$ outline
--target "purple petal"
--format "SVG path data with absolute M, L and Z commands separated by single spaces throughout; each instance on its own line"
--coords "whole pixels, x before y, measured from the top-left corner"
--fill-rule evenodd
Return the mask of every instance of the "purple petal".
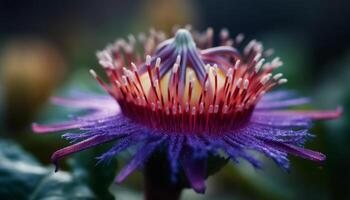
M 204 193 L 206 189 L 205 183 L 206 163 L 206 159 L 202 158 L 193 158 L 191 154 L 184 154 L 181 159 L 183 168 L 185 173 L 192 188 L 198 193 Z
M 228 46 L 220 46 L 218 47 L 214 47 L 203 50 L 201 50 L 201 54 L 206 56 L 211 55 L 215 55 L 219 54 L 220 55 L 225 54 L 231 56 L 235 59 L 237 60 L 238 58 L 240 61 L 241 57 L 241 56 L 239 52 L 235 48 Z
M 90 138 L 77 143 L 64 148 L 59 150 L 54 153 L 51 157 L 52 162 L 54 163 L 56 167 L 55 171 L 58 171 L 58 161 L 62 158 L 69 155 L 86 149 L 105 143 L 115 139 L 118 139 L 114 136 L 94 136 Z
M 185 91 L 184 89 L 186 80 L 186 70 L 188 61 L 187 58 L 187 49 L 185 49 L 187 48 L 183 49 L 183 51 L 181 55 L 182 58 L 186 58 L 187 59 L 182 59 L 181 62 L 179 72 L 180 76 L 179 81 L 179 91 Z M 182 92 L 180 92 L 180 95 L 183 95 Z
M 189 58 L 190 62 L 192 65 L 192 67 L 201 83 L 205 82 L 204 81 L 205 75 L 206 74 L 205 69 L 205 65 L 201 58 L 200 58 L 196 49 L 189 49 Z
M 160 69 L 160 77 L 163 77 L 171 68 L 175 62 L 176 58 L 177 55 L 174 53 L 172 53 L 170 57 L 165 60 Z

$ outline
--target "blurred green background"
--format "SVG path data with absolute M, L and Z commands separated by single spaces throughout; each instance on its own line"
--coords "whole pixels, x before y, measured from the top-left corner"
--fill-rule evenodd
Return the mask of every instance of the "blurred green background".
M 264 170 L 255 170 L 245 162 L 238 165 L 228 165 L 216 175 L 207 179 L 208 189 L 206 195 L 199 195 L 188 189 L 182 195 L 182 199 L 214 199 L 218 200 L 235 199 L 350 199 L 350 108 L 350 2 L 339 0 L 288 0 L 284 1 L 274 0 L 259 1 L 255 0 L 148 0 L 144 1 L 100 0 L 52 1 L 36 0 L 30 1 L 0 0 L 0 199 L 119 199 L 123 200 L 142 199 L 143 182 L 141 173 L 134 174 L 122 185 L 110 185 L 114 175 L 123 163 L 124 154 L 117 164 L 112 162 L 111 167 L 96 166 L 93 158 L 105 149 L 100 148 L 80 153 L 62 163 L 64 170 L 55 175 L 49 159 L 52 152 L 68 144 L 59 134 L 42 136 L 33 134 L 30 127 L 32 121 L 49 122 L 65 119 L 69 110 L 49 105 L 48 98 L 52 95 L 67 95 L 72 88 L 99 92 L 98 86 L 88 73 L 89 68 L 99 69 L 94 53 L 119 37 L 126 37 L 130 33 L 146 32 L 151 27 L 170 33 L 173 25 L 181 25 L 192 24 L 195 29 L 203 30 L 210 25 L 217 34 L 223 28 L 228 28 L 232 36 L 243 32 L 248 40 L 255 38 L 263 42 L 266 48 L 272 48 L 285 64 L 280 70 L 290 80 L 285 88 L 297 90 L 301 95 L 311 96 L 313 100 L 312 108 L 333 109 L 339 105 L 343 106 L 344 114 L 340 119 L 326 122 L 316 122 L 311 131 L 318 136 L 306 144 L 309 148 L 319 150 L 327 155 L 327 161 L 322 165 L 292 157 L 292 173 L 285 173 L 266 158 Z

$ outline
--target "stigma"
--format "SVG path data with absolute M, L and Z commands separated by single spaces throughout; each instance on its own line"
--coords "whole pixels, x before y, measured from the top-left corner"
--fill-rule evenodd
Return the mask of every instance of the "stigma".
M 178 29 L 172 38 L 168 39 L 161 32 L 151 31 L 149 37 L 139 37 L 139 43 L 132 34 L 128 40 L 119 40 L 98 53 L 99 62 L 106 72 L 109 83 L 105 83 L 92 69 L 90 72 L 105 90 L 118 102 L 124 115 L 134 121 L 152 129 L 161 130 L 170 134 L 219 134 L 227 130 L 241 128 L 249 121 L 256 104 L 267 91 L 287 81 L 281 73 L 273 74 L 274 70 L 283 64 L 278 57 L 274 58 L 269 62 L 265 62 L 271 54 L 271 50 L 264 51 L 261 43 L 253 40 L 246 45 L 241 52 L 238 50 L 244 36 L 240 34 L 234 39 L 230 39 L 228 31 L 224 29 L 220 34 L 220 46 L 213 47 L 213 33 L 209 30 L 203 34 L 190 32 L 186 29 Z

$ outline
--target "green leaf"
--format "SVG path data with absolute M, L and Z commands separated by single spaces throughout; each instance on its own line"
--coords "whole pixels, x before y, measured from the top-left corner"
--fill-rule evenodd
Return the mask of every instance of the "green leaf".
M 36 159 L 26 152 L 13 142 L 9 140 L 2 140 L 0 144 L 0 195 L 1 199 L 10 199 L 8 200 L 17 199 L 45 200 L 52 199 L 58 200 L 79 199 L 96 199 L 91 189 L 81 182 L 72 174 L 67 172 L 62 172 L 54 173 L 52 167 L 43 167 Z

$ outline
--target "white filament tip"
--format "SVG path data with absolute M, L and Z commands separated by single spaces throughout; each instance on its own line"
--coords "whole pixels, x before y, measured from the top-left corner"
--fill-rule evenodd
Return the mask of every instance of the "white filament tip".
M 239 44 L 240 43 L 243 41 L 244 37 L 245 36 L 241 33 L 237 35 L 235 39 L 235 42 Z
M 155 67 L 158 68 L 160 67 L 161 60 L 162 59 L 158 57 L 156 60 L 156 62 Z
M 236 83 L 237 88 L 241 88 L 240 87 L 242 81 L 242 78 L 239 78 Z
M 205 83 L 205 85 L 204 90 L 207 91 L 208 91 L 210 85 L 208 81 Z
M 159 83 L 158 79 L 155 79 L 153 82 L 153 86 L 156 87 L 157 87 Z
M 135 36 L 133 34 L 129 34 L 128 37 L 130 43 L 133 44 L 136 42 Z
M 131 62 L 131 67 L 134 72 L 138 71 L 137 70 L 137 65 L 136 67 L 135 63 Z
M 244 90 L 245 89 L 247 89 L 249 84 L 249 80 L 247 79 L 245 79 L 243 83 Z
M 150 64 L 151 66 L 151 57 L 152 56 L 148 55 L 146 57 L 146 63 L 145 64 L 149 66 Z
M 224 114 L 228 112 L 228 105 L 224 105 L 224 106 L 222 110 L 222 111 Z
M 227 39 L 229 36 L 229 31 L 225 28 L 223 29 L 221 29 L 220 33 L 220 37 L 223 39 Z
M 214 33 L 213 28 L 209 27 L 208 26 L 207 30 L 206 34 L 207 32 L 207 37 L 212 37 L 213 35 L 213 31 Z
M 213 113 L 214 107 L 213 105 L 210 105 L 208 111 L 209 113 Z
M 117 87 L 121 87 L 121 83 L 117 80 L 115 82 L 117 86 Z
M 279 57 L 275 57 L 272 61 L 272 63 L 276 63 L 280 61 L 280 58 Z
M 92 69 L 89 70 L 89 71 L 91 75 L 95 78 L 97 77 L 97 76 L 96 72 Z
M 261 58 L 262 54 L 261 53 L 257 53 L 253 60 L 256 62 Z
M 214 113 L 218 113 L 219 107 L 219 105 L 217 103 L 214 107 Z
M 227 72 L 226 75 L 226 76 L 230 76 L 231 75 L 232 76 L 233 69 L 230 67 Z
M 263 48 L 263 46 L 261 42 L 256 42 L 256 43 L 253 47 L 256 52 L 262 52 Z
M 287 83 L 288 80 L 284 78 L 282 80 L 281 78 L 278 82 L 278 84 L 282 84 Z
M 182 112 L 182 107 L 180 103 L 178 106 L 178 111 L 180 115 Z
M 244 51 L 244 54 L 247 55 L 255 44 L 256 44 L 256 40 L 251 40 L 246 46 L 243 51 Z
M 277 68 L 283 65 L 283 62 L 279 59 L 281 58 L 277 57 L 275 58 L 271 61 L 271 65 L 273 68 Z
M 208 75 L 209 72 L 210 66 L 211 68 L 210 64 L 206 64 L 205 67 L 206 72 Z
M 280 78 L 284 75 L 281 73 L 279 73 L 273 76 L 274 81 L 275 80 L 281 79 Z
M 195 115 L 196 113 L 196 107 L 194 105 L 192 108 L 192 115 Z
M 177 73 L 179 66 L 176 62 L 173 66 L 173 72 L 174 74 Z
M 172 111 L 174 115 L 177 113 L 177 109 L 176 105 L 173 105 Z
M 199 111 L 201 115 L 204 111 L 204 104 L 205 103 L 201 102 L 199 107 Z
M 176 62 L 175 63 L 179 65 L 180 65 L 181 57 L 179 54 L 176 58 Z
M 127 77 L 128 73 L 128 69 L 125 67 L 123 67 L 123 71 L 124 75 L 126 75 Z
M 235 63 L 234 69 L 237 70 L 239 65 L 240 65 L 240 60 L 237 60 Z
M 261 84 L 265 85 L 263 84 L 266 84 L 271 78 L 272 74 L 270 73 L 268 74 L 261 78 L 263 79 L 260 80 Z
M 232 80 L 232 74 L 231 74 L 229 75 L 228 76 L 228 80 L 227 78 L 229 84 Z
M 261 59 L 255 66 L 255 72 L 258 73 L 262 66 L 265 60 L 266 59 Z
M 155 111 L 156 105 L 155 107 L 155 102 L 154 104 L 152 101 L 151 106 L 152 111 Z

